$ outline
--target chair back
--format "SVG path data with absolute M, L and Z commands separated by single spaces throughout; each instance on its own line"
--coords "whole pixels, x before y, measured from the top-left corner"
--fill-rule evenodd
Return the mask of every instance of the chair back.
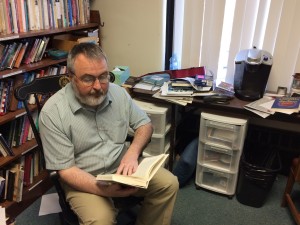
M 14 92 L 15 98 L 23 103 L 35 137 L 37 143 L 39 148 L 42 150 L 42 144 L 38 129 L 37 128 L 35 122 L 33 118 L 33 111 L 30 106 L 29 108 L 28 100 L 29 96 L 33 94 L 35 99 L 35 102 L 37 107 L 38 115 L 40 112 L 42 107 L 42 103 L 40 101 L 38 96 L 41 95 L 49 95 L 53 94 L 59 90 L 66 85 L 69 81 L 69 79 L 67 75 L 56 75 L 54 76 L 48 76 L 34 79 L 33 81 L 27 84 L 24 84 L 18 87 Z M 43 150 L 42 153 L 43 155 Z
M 24 84 L 20 86 L 15 90 L 14 94 L 17 100 L 22 101 L 32 128 L 38 147 L 43 157 L 43 150 L 42 143 L 39 132 L 34 120 L 33 116 L 33 112 L 36 108 L 29 107 L 28 100 L 31 95 L 34 95 L 35 103 L 37 108 L 38 116 L 40 112 L 43 104 L 45 100 L 44 98 L 39 98 L 39 95 L 49 97 L 58 91 L 68 83 L 69 79 L 68 75 L 64 74 L 64 75 L 47 76 L 45 77 L 37 78 L 28 84 Z M 74 214 L 65 198 L 65 194 L 61 185 L 59 181 L 59 175 L 57 171 L 49 171 L 50 177 L 54 185 L 59 197 L 59 203 L 62 209 L 62 221 L 69 225 L 78 224 L 77 216 Z

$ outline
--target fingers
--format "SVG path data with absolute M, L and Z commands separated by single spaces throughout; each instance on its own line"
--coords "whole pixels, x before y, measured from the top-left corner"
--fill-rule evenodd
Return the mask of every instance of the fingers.
M 121 164 L 118 169 L 117 172 L 117 174 L 128 175 L 130 175 L 134 173 L 136 169 L 136 167 L 134 165 L 130 164 L 121 163 Z

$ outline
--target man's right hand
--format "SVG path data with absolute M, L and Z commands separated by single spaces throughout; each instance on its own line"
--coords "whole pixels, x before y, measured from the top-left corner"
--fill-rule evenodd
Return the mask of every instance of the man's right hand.
M 99 182 L 98 180 L 97 184 L 100 189 L 101 187 L 102 196 L 111 197 L 127 197 L 135 193 L 139 190 L 139 188 L 125 185 L 122 185 L 118 183 L 107 183 Z

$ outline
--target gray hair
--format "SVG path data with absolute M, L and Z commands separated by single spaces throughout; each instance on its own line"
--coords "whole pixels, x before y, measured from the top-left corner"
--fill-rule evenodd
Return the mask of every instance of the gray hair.
M 81 43 L 74 46 L 71 50 L 68 55 L 67 64 L 67 68 L 70 73 L 75 73 L 74 68 L 74 62 L 76 58 L 79 54 L 83 54 L 84 55 L 89 59 L 94 60 L 98 60 L 105 59 L 106 62 L 108 62 L 105 54 L 99 45 L 94 43 L 86 42 L 85 43 Z

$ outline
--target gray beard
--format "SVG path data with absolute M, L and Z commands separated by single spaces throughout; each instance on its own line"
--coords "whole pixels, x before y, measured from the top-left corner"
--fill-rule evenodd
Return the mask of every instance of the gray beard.
M 77 87 L 72 80 L 72 85 L 75 95 L 79 102 L 83 104 L 92 107 L 94 107 L 99 106 L 105 99 L 106 97 L 107 96 L 102 93 L 100 93 L 96 95 L 96 92 L 92 89 L 93 90 L 89 93 L 92 95 L 86 96 L 82 96 L 79 92 Z

